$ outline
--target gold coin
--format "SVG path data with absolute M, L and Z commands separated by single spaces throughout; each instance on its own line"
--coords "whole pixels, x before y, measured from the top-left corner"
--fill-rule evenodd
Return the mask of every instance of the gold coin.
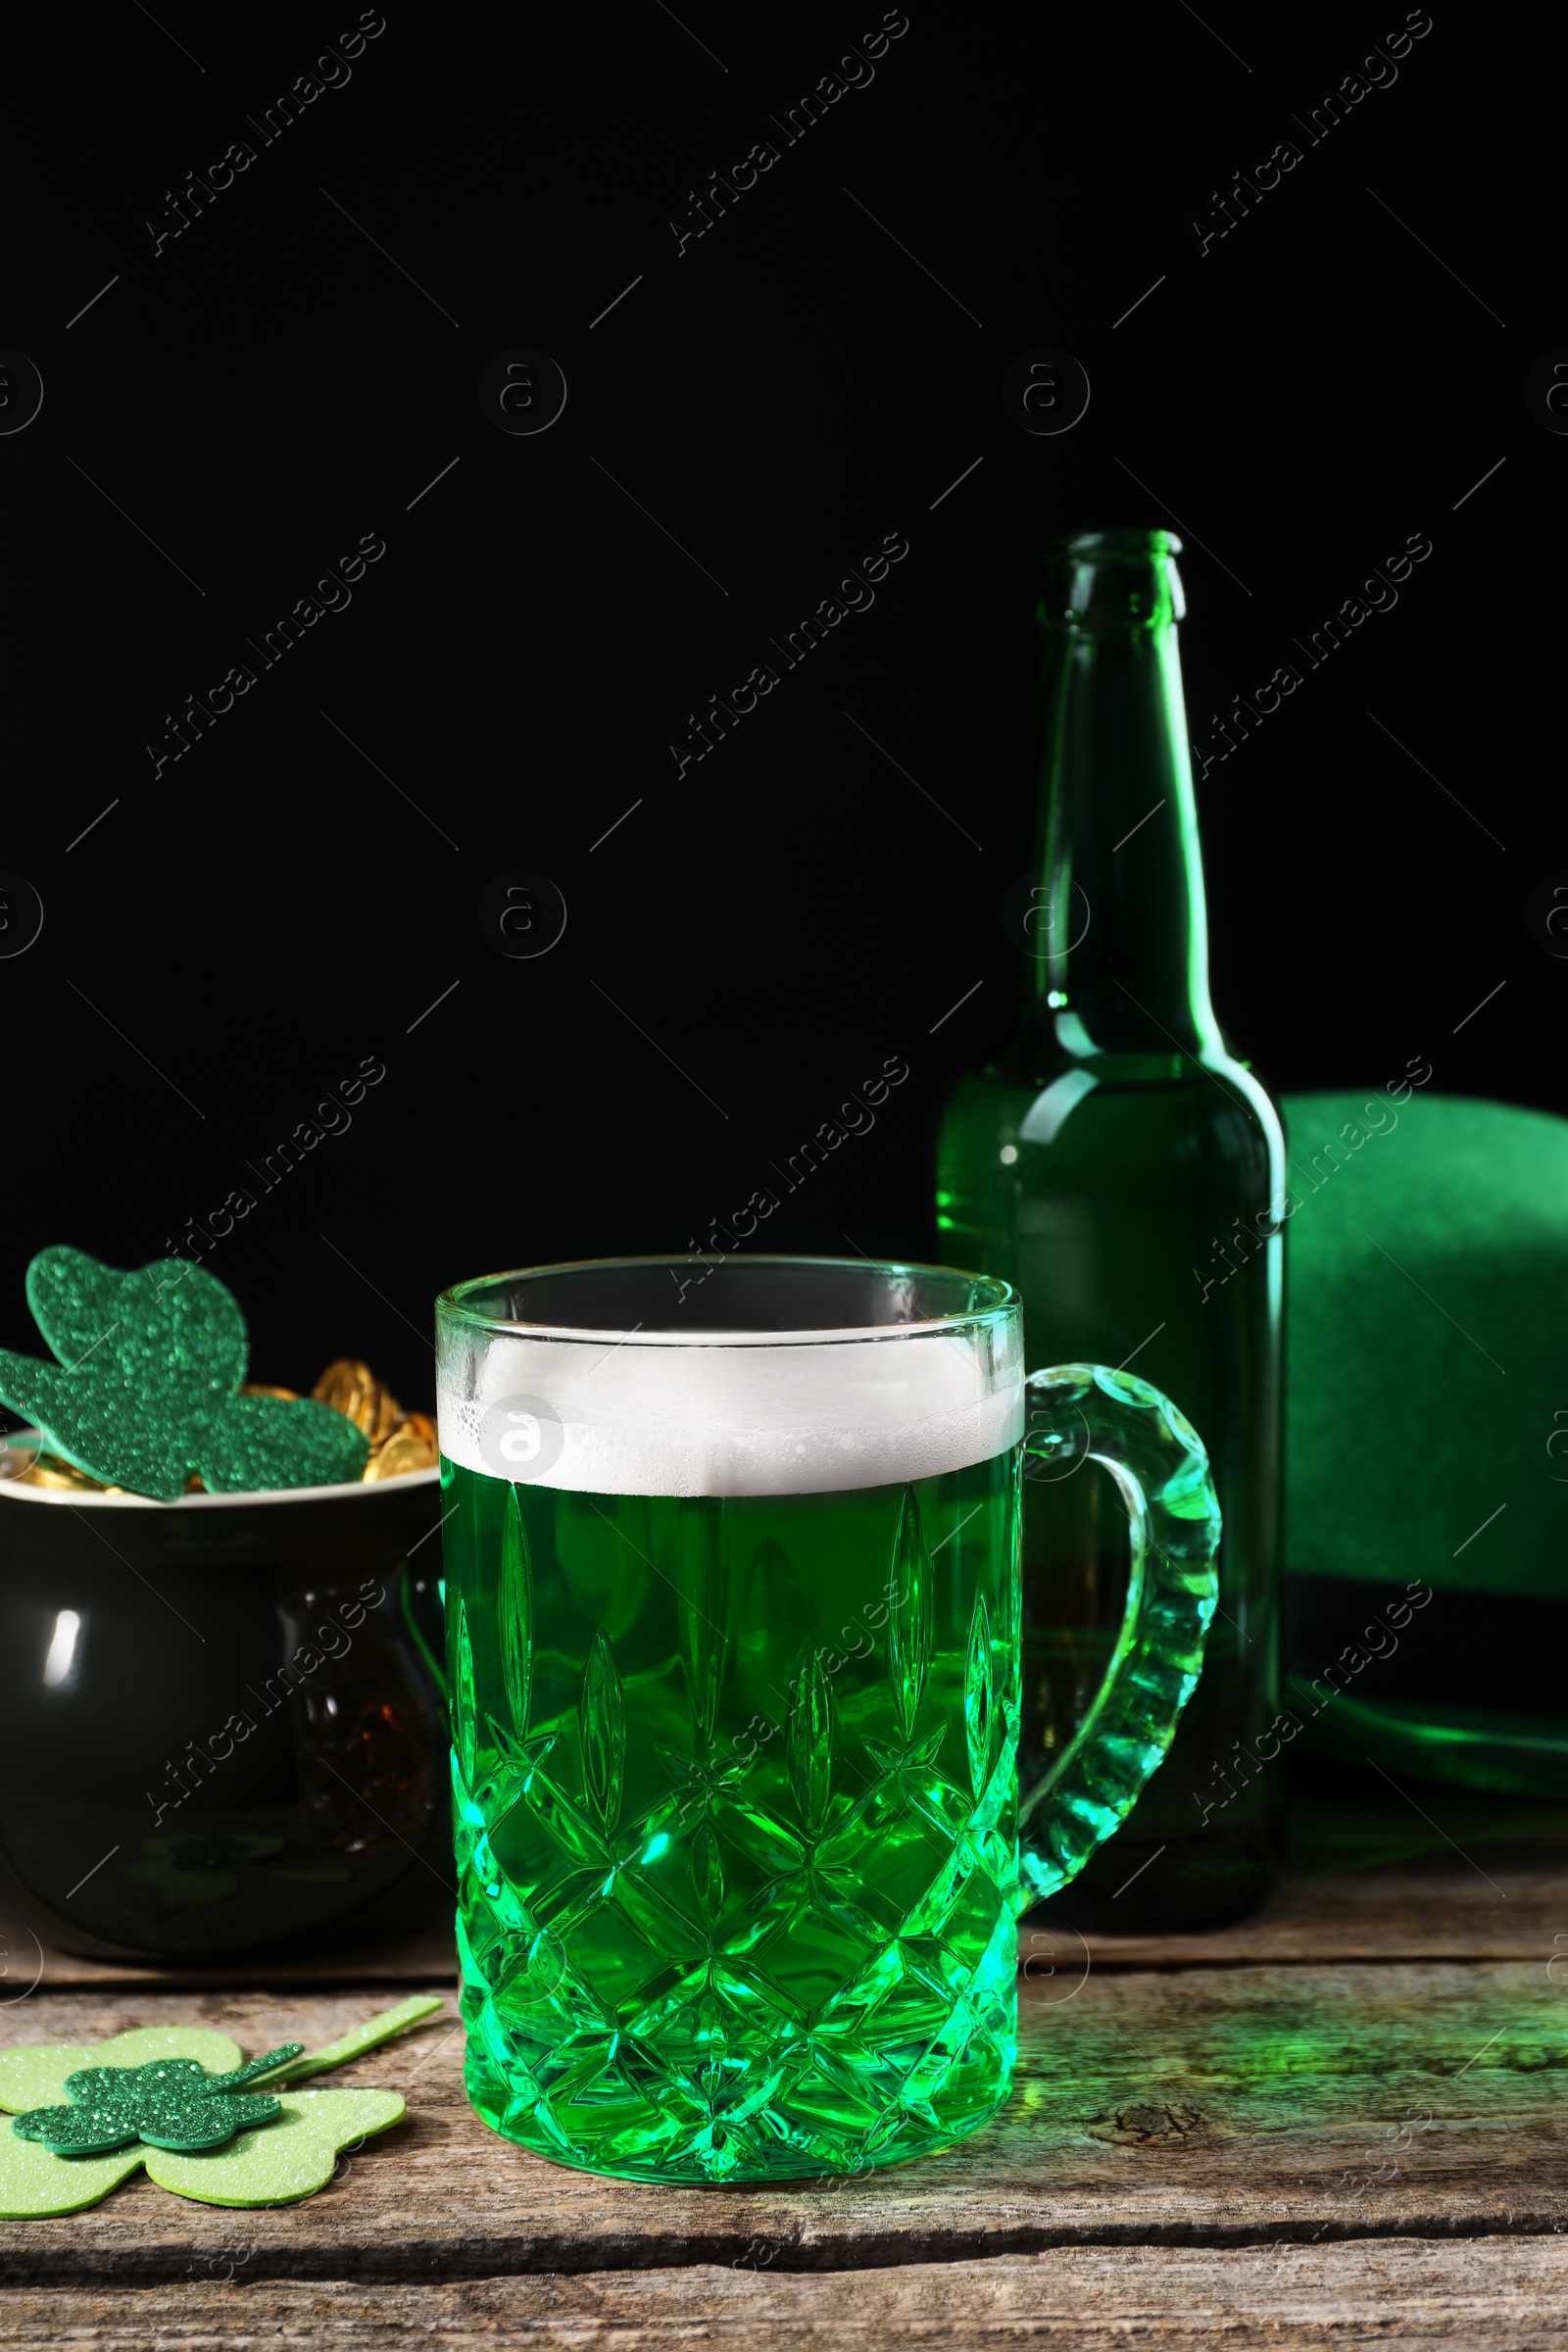
M 104 1484 L 61 1458 L 47 1453 L 40 1453 L 29 1469 L 23 1473 L 20 1483 L 26 1483 L 57 1491 L 105 1492 Z
M 0 1481 L 19 1483 L 26 1479 L 38 1461 L 40 1448 L 36 1434 L 18 1432 L 8 1440 L 0 1440 Z
M 373 1446 L 390 1436 L 402 1418 L 402 1408 L 392 1392 L 360 1359 L 337 1359 L 324 1371 L 312 1394 L 316 1400 L 323 1402 L 352 1420 Z
M 382 1383 L 376 1381 L 372 1388 L 370 1402 L 375 1406 L 374 1422 L 365 1432 L 374 1444 L 390 1439 L 404 1420 L 401 1404 L 391 1390 Z
M 435 1466 L 437 1457 L 434 1449 L 413 1429 L 405 1427 L 398 1430 L 374 1451 L 363 1474 L 364 1482 L 374 1483 Z
M 299 1400 L 300 1393 L 285 1387 L 252 1383 L 243 1383 L 236 1394 L 243 1396 L 266 1396 L 287 1400 Z
M 354 1408 L 362 1394 L 369 1385 L 372 1377 L 367 1365 L 355 1359 L 340 1358 L 330 1362 L 312 1389 L 312 1397 L 352 1418 L 356 1417 Z

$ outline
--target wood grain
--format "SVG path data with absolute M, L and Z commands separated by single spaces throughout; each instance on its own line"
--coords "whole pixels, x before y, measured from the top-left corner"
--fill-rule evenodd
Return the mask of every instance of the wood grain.
M 1568 1854 L 1547 1860 L 1478 1841 L 1461 1851 L 1369 1874 L 1348 1872 L 1287 1876 L 1255 1915 L 1231 1927 L 1185 1935 L 1089 1936 L 1086 1941 L 1098 1965 L 1152 1966 L 1405 1960 L 1529 1959 L 1553 1952 L 1553 1936 L 1561 1935 L 1568 1953 Z M 1055 1930 L 1063 1960 L 1080 1947 L 1070 1931 Z M 1032 1929 L 1021 1931 L 1020 1952 L 1028 1955 Z
M 1554 1952 L 1554 1935 L 1568 1953 L 1568 1814 L 1553 1806 L 1522 1806 L 1460 1791 L 1422 1789 L 1422 1807 L 1402 1803 L 1298 1807 L 1298 1847 L 1313 1868 L 1292 1868 L 1252 1918 L 1192 1936 L 1081 1936 L 1068 1927 L 1026 1922 L 1017 1947 L 1032 1976 L 1080 1969 L 1087 1953 L 1099 1969 L 1178 1969 L 1415 1959 L 1530 1959 Z M 0 1926 L 0 2000 L 26 1987 L 247 1987 L 257 1985 L 421 1985 L 443 1976 L 456 1984 L 456 1950 L 448 1918 L 436 1917 L 413 1934 L 286 1962 L 108 1962 L 46 1949 L 27 1931 Z
M 1544 1954 L 1533 1964 L 1412 1964 L 1087 1974 L 1078 1984 L 1026 1983 L 1019 2080 L 1008 2107 L 990 2130 L 948 2155 L 855 2181 L 754 2190 L 651 2188 L 552 2167 L 488 2132 L 468 2110 L 461 2084 L 461 2034 L 445 2023 L 360 2061 L 339 2078 L 404 2091 L 410 2121 L 345 2162 L 329 2188 L 301 2205 L 241 2215 L 172 2199 L 143 2179 L 74 2221 L 0 2225 L 0 2262 L 13 2281 L 174 2280 L 242 2243 L 247 2276 L 403 2280 L 757 2263 L 771 2270 L 879 2269 L 1086 2245 L 1241 2245 L 1273 2241 L 1546 2234 L 1568 2228 L 1568 2142 L 1555 2077 L 1568 2062 L 1568 1991 L 1546 1976 Z M 12 2040 L 76 2040 L 175 2017 L 220 2026 L 251 2052 L 287 2037 L 318 2043 L 343 2032 L 374 2003 L 362 1994 L 39 1992 L 4 2019 Z
M 94 1988 L 98 1989 L 252 1987 L 258 1984 L 310 1986 L 343 1984 L 371 1986 L 426 1984 L 444 1977 L 456 1984 L 458 1966 L 450 1914 L 406 1936 L 298 1958 L 274 1960 L 151 1962 L 104 1961 L 61 1951 L 44 1943 L 29 1930 L 0 1922 L 0 2003 L 32 1989 Z
M 1020 1956 L 1035 1975 L 1079 1969 L 1087 1952 L 1097 1967 L 1296 1965 L 1383 1960 L 1528 1960 L 1551 1954 L 1556 1934 L 1568 1953 L 1568 1844 L 1537 1847 L 1479 1833 L 1451 1802 L 1448 1811 L 1464 1849 L 1448 1848 L 1440 1830 L 1427 1839 L 1442 1850 L 1380 1869 L 1288 1874 L 1257 1914 L 1231 1927 L 1185 1935 L 1084 1936 L 1066 1926 L 1026 1924 L 1020 1931 Z M 410 1936 L 283 1962 L 146 1964 L 96 1961 L 43 1947 L 25 1929 L 0 1927 L 0 1998 L 26 1988 L 242 1988 L 254 1985 L 415 1984 L 457 1976 L 451 1925 L 439 1918 Z
M 702 2265 L 673 2270 L 398 2284 L 229 2279 L 224 2267 L 164 2288 L 28 2289 L 0 2300 L 0 2326 L 13 2352 L 247 2352 L 250 2346 L 324 2345 L 332 2352 L 389 2352 L 417 2343 L 450 2352 L 492 2352 L 500 2344 L 631 2352 L 756 2352 L 759 2346 L 939 2347 L 1063 2346 L 1074 2352 L 1125 2352 L 1130 2342 L 1172 2352 L 1333 2347 L 1333 2352 L 1440 2352 L 1443 2347 L 1527 2352 L 1561 2342 L 1568 2292 L 1568 2243 L 1547 2239 L 1438 2244 L 1382 2239 L 1308 2249 L 1062 2248 L 1043 2255 L 819 2275 Z
M 1200 1934 L 1129 1936 L 1084 1934 L 1060 1924 L 1026 1923 L 1019 1932 L 1020 1964 L 1035 1978 L 1080 1974 L 1087 1957 L 1098 1969 L 1290 1965 L 1395 1960 L 1529 1960 L 1557 1948 L 1568 1954 L 1568 1871 L 1514 1875 L 1482 1901 L 1434 1873 L 1383 1894 L 1354 1880 L 1287 1884 L 1254 1919 Z M 438 1924 L 416 1936 L 361 1951 L 284 1962 L 150 1964 L 99 1961 L 41 1947 L 23 1931 L 0 1932 L 0 2004 L 37 1990 L 94 1989 L 100 1991 L 247 1989 L 261 1983 L 280 1987 L 422 1985 L 444 1980 L 457 1986 L 456 1952 L 450 1929 Z

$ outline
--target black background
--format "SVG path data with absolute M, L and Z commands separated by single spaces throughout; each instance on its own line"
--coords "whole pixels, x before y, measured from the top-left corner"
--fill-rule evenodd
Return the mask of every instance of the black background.
M 1195 737 L 1416 532 L 1433 556 L 1200 791 L 1220 1017 L 1277 1089 L 1383 1082 L 1428 1056 L 1437 1088 L 1567 1109 L 1559 1010 L 1568 974 L 1525 930 L 1531 885 L 1567 861 L 1560 776 L 1560 487 L 1568 447 L 1530 418 L 1524 374 L 1568 329 L 1539 237 L 1553 216 L 1560 54 L 1532 21 L 1443 9 L 1383 87 L 1314 147 L 1296 123 L 1405 12 L 911 10 L 871 79 L 790 147 L 771 123 L 882 16 L 709 6 L 455 13 L 389 2 L 384 32 L 270 146 L 248 125 L 358 14 L 160 8 L 49 13 L 10 45 L 3 102 L 9 191 L 1 339 L 42 369 L 43 412 L 0 450 L 7 540 L 5 866 L 42 893 L 44 932 L 0 973 L 7 1045 L 0 1342 L 36 1348 L 21 1286 L 31 1253 L 65 1240 L 125 1267 L 154 1258 L 239 1185 L 259 1203 L 208 1260 L 248 1310 L 254 1376 L 305 1386 L 331 1353 L 365 1353 L 415 1403 L 430 1397 L 430 1299 L 445 1282 L 505 1265 L 698 1243 L 889 1054 L 911 1078 L 764 1231 L 776 1248 L 932 1253 L 932 1138 L 948 1088 L 1006 1037 L 1021 972 L 999 917 L 1027 855 L 1036 548 L 1048 527 L 1161 522 L 1184 529 L 1187 690 Z M 665 744 L 892 531 L 910 554 L 738 731 L 678 781 Z M 144 747 L 367 532 L 388 552 L 278 665 L 157 780 Z M 561 945 L 537 962 L 502 958 L 475 921 L 485 884 L 514 867 L 551 876 L 570 910 Z M 480 368 L 514 344 L 553 354 L 570 387 L 561 420 L 539 437 L 504 436 L 478 409 Z M 1003 412 L 1002 372 L 1036 344 L 1076 353 L 1094 395 L 1073 432 L 1028 437 Z M 269 1194 L 247 1172 L 367 1055 L 387 1068 L 353 1119 Z M 770 172 L 678 257 L 669 219 L 762 137 L 782 150 Z M 1202 257 L 1190 220 L 1287 136 L 1303 161 Z M 241 136 L 257 161 L 155 257 L 145 221 Z

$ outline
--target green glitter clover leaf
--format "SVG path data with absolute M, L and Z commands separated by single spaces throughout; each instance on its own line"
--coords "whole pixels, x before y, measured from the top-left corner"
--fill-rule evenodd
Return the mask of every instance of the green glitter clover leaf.
M 251 1492 L 358 1481 L 368 1452 L 368 1439 L 346 1416 L 313 1400 L 236 1395 L 247 1369 L 248 1338 L 240 1307 L 223 1285 L 199 1265 L 166 1260 L 123 1274 L 73 1249 L 58 1246 L 39 1252 L 28 1266 L 25 1286 L 29 1306 L 57 1363 L 0 1349 L 0 1401 L 34 1422 L 52 1449 L 94 1479 L 162 1500 L 179 1496 L 194 1472 L 212 1492 Z
M 383 2090 L 278 2090 L 275 2097 L 234 2096 L 231 2083 L 269 2076 L 277 2086 L 345 2063 L 443 2009 L 440 1999 L 416 1995 L 361 2025 L 327 2048 L 296 2057 L 274 2051 L 245 2067 L 238 2046 L 210 2028 L 135 2029 L 94 2046 L 34 2045 L 0 2053 L 0 2109 L 24 2110 L 0 2136 L 0 2219 L 38 2219 L 77 2212 L 98 2202 L 141 2168 L 166 2191 L 224 2207 L 254 2207 L 299 2200 L 331 2180 L 340 2150 L 398 2123 L 406 2113 L 403 2097 Z M 98 2153 L 59 2153 L 27 2128 L 60 2111 L 47 2104 L 81 2079 L 160 2077 L 195 2086 L 195 2098 L 182 2114 L 186 2122 L 204 2100 L 227 2100 L 235 2107 L 278 2110 L 271 2118 L 248 2116 L 220 2145 L 165 2147 L 139 2121 L 135 2141 Z M 156 2089 L 135 2099 L 142 2118 L 161 2095 Z M 73 2096 L 65 2114 L 81 2113 L 93 2102 Z
M 167 2056 L 135 2067 L 100 2066 L 75 2070 L 64 2082 L 69 2104 L 32 2109 L 15 2118 L 12 2131 L 21 2137 L 37 2141 L 55 2154 L 74 2158 L 108 2154 L 140 2140 L 159 2148 L 187 2152 L 204 2151 L 222 2146 L 244 2129 L 256 2129 L 277 2121 L 282 2111 L 276 2096 L 239 2096 L 240 2087 L 302 2053 L 303 2043 L 286 2043 L 245 2066 L 215 2077 L 194 2056 Z

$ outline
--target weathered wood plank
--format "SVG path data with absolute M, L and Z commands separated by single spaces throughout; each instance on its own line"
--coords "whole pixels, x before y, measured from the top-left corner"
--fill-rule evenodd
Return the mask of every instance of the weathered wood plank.
M 1350 1800 L 1298 1791 L 1290 1817 L 1288 1867 L 1279 1888 L 1253 1918 L 1200 1935 L 1080 1936 L 1066 1927 L 1022 1930 L 1019 1953 L 1035 1975 L 1080 1967 L 1087 1952 L 1099 1966 L 1213 1965 L 1384 1960 L 1529 1959 L 1550 1950 L 1568 1913 L 1568 1809 L 1456 1789 L 1422 1788 L 1419 1801 L 1378 1785 Z M 457 1976 L 449 1919 L 436 1915 L 407 1936 L 283 1961 L 165 1965 L 92 1961 L 46 1948 L 27 1931 L 0 1920 L 0 2004 L 30 1987 L 244 1987 L 255 1984 L 411 1984 Z
M 1073 2352 L 1124 2352 L 1130 2340 L 1170 2352 L 1334 2347 L 1334 2352 L 1428 2352 L 1446 2346 L 1527 2352 L 1561 2340 L 1568 2293 L 1568 2244 L 1555 2240 L 1489 2240 L 1444 2245 L 1384 2239 L 1348 2245 L 1225 2250 L 1060 2248 L 1045 2255 L 816 2275 L 725 2267 L 400 2284 L 227 2280 L 222 2271 L 163 2288 L 29 2289 L 0 2294 L 0 2336 L 16 2352 L 247 2352 L 250 2346 L 322 2345 L 334 2352 L 389 2352 L 418 2342 L 453 2352 L 489 2352 L 500 2343 L 662 2352 L 702 2344 L 717 2352 L 755 2352 L 765 2346 L 940 2347 L 1070 2346 Z
M 1022 1928 L 1019 1956 L 1035 1975 L 1080 1971 L 1087 1955 L 1099 1966 L 1200 1966 L 1396 1960 L 1531 1959 L 1553 1951 L 1553 1935 L 1568 1934 L 1568 1842 L 1544 1835 L 1558 1819 L 1557 1808 L 1525 1808 L 1422 1790 L 1459 1835 L 1463 1850 L 1456 1850 L 1407 1807 L 1402 1812 L 1428 1849 L 1400 1861 L 1395 1838 L 1400 1822 L 1385 1808 L 1354 1843 L 1359 1815 L 1344 1808 L 1320 1813 L 1315 1838 L 1298 1841 L 1319 1865 L 1343 1852 L 1347 1862 L 1376 1861 L 1376 1867 L 1290 1872 L 1257 1915 L 1229 1927 L 1191 1935 L 1083 1936 L 1063 1926 Z M 415 1984 L 457 1975 L 450 1921 L 437 1917 L 411 1936 L 288 1961 L 158 1965 L 95 1961 L 42 1947 L 27 1931 L 0 1926 L 0 1999 L 28 1987 L 245 1987 L 255 1984 Z M 1542 1816 L 1537 1840 L 1506 1835 L 1520 1813 Z
M 1257 1914 L 1233 1926 L 1190 1935 L 1078 1936 L 1054 1926 L 1044 1942 L 1054 1945 L 1056 1966 L 1081 1965 L 1085 1943 L 1098 1964 L 1151 1966 L 1405 1960 L 1529 1959 L 1553 1952 L 1553 1935 L 1564 1934 L 1561 1949 L 1568 1955 L 1568 1853 L 1549 1859 L 1524 1857 L 1516 1850 L 1479 1845 L 1377 1872 L 1287 1876 Z M 1020 1936 L 1020 1956 L 1046 1950 L 1026 1925 Z
M 1553 1949 L 1552 1936 L 1568 1923 L 1568 1808 L 1451 1788 L 1397 1788 L 1368 1772 L 1360 1788 L 1326 1795 L 1309 1788 L 1297 1788 L 1286 1821 L 1286 1867 L 1281 1883 L 1257 1914 L 1233 1926 L 1198 1935 L 1102 1936 L 1087 1939 L 1097 1962 L 1152 1965 L 1402 1959 L 1528 1959 Z M 1062 1961 L 1082 1955 L 1079 1940 L 1062 1932 Z
M 13 2000 L 32 1989 L 170 1989 L 247 1988 L 261 1982 L 279 1986 L 424 1984 L 445 1977 L 457 1983 L 456 1949 L 449 1911 L 411 1936 L 297 1958 L 265 1961 L 152 1963 L 96 1960 L 57 1950 L 24 1928 L 0 1924 L 0 2001 Z
M 239 2243 L 251 2277 L 420 2278 L 641 2269 L 754 2259 L 775 2269 L 814 2270 L 959 2260 L 1072 2244 L 1206 2244 L 1547 2232 L 1568 2229 L 1568 2144 L 1556 2076 L 1568 2063 L 1568 2007 L 1541 1958 L 1533 1967 L 1500 1964 L 1092 1973 L 1068 1998 L 1054 1984 L 1025 1984 L 1022 2057 L 1013 2100 L 990 2130 L 945 2156 L 854 2181 L 760 2190 L 648 2188 L 552 2167 L 488 2132 L 467 2109 L 461 2084 L 461 2036 L 444 2025 L 369 2056 L 340 2078 L 405 2090 L 410 2121 L 349 2159 L 328 2190 L 301 2205 L 240 2216 L 172 2198 L 142 2180 L 73 2221 L 0 2224 L 0 2265 L 11 2279 L 176 2279 Z M 374 2006 L 374 1995 L 264 1993 L 38 1994 L 0 2024 L 12 2040 L 80 2039 L 175 2017 L 220 2025 L 251 2051 L 286 2038 L 328 2039 Z
M 1032 1977 L 1071 1981 L 1089 1960 L 1097 1967 L 1298 1965 L 1384 1961 L 1529 1960 L 1550 1952 L 1568 1915 L 1568 1869 L 1505 1870 L 1494 1893 L 1485 1882 L 1440 1871 L 1400 1874 L 1376 1884 L 1352 1878 L 1286 1882 L 1255 1918 L 1202 1934 L 1137 1936 L 1084 1936 L 1060 1924 L 1020 1929 L 1020 1962 Z M 36 1989 L 245 1989 L 262 1980 L 276 1986 L 420 1984 L 457 1977 L 451 1929 L 439 1922 L 414 1937 L 316 1959 L 236 1966 L 186 1963 L 177 1968 L 95 1961 L 38 1946 L 15 1928 L 1 1938 L 0 2000 Z

